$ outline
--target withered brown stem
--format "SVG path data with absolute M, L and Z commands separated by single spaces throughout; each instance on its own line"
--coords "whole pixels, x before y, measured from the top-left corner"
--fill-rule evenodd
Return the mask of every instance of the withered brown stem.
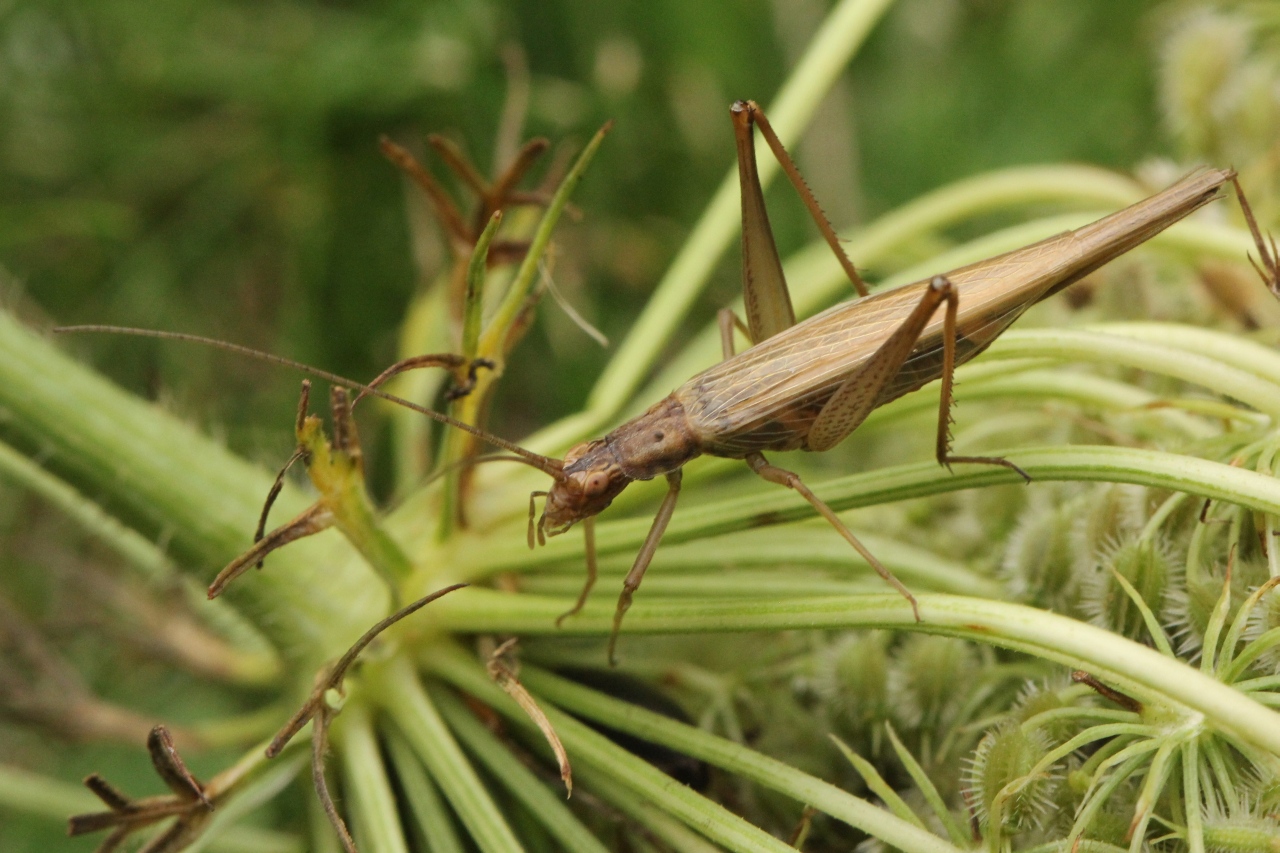
M 493 651 L 486 664 L 487 672 L 499 687 L 510 696 L 540 730 L 556 758 L 561 779 L 566 789 L 566 797 L 571 796 L 573 791 L 572 768 L 566 751 L 556 731 L 529 691 L 520 683 L 514 654 L 519 638 L 512 637 L 506 640 Z
M 108 807 L 108 811 L 72 816 L 68 823 L 68 835 L 75 836 L 107 829 L 113 830 L 98 848 L 98 853 L 110 853 L 135 832 L 167 819 L 176 817 L 175 823 L 143 847 L 141 853 L 175 853 L 187 846 L 204 830 L 213 813 L 217 797 L 188 770 L 178 752 L 168 729 L 161 725 L 153 728 L 147 740 L 147 746 L 155 771 L 172 794 L 132 799 L 97 774 L 92 774 L 84 780 L 84 785 Z
M 1077 670 L 1072 673 L 1071 678 L 1074 683 L 1083 683 L 1105 698 L 1124 709 L 1136 713 L 1141 713 L 1143 709 L 1142 703 L 1135 699 L 1103 683 L 1088 672 Z
M 385 630 L 430 603 L 453 591 L 466 587 L 467 583 L 458 583 L 441 589 L 415 601 L 378 622 L 362 635 L 333 666 L 318 673 L 312 693 L 299 709 L 276 735 L 266 749 L 266 757 L 271 758 L 278 756 L 288 743 L 309 721 L 313 721 L 312 742 L 312 770 L 313 782 L 325 813 L 342 843 L 346 853 L 359 853 L 345 823 L 334 804 L 325 775 L 325 758 L 330 724 L 339 712 L 328 704 L 326 696 L 330 689 L 342 694 L 345 675 L 364 649 Z

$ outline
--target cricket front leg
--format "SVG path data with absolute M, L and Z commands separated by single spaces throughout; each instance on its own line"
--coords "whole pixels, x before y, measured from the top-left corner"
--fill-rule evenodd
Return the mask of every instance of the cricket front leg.
M 916 621 L 920 622 L 921 618 L 917 601 L 910 591 L 865 547 L 829 506 L 814 494 L 795 473 L 769 463 L 759 452 L 746 455 L 745 460 L 755 473 L 770 482 L 787 487 L 796 491 L 815 508 L 882 578 L 897 590 L 910 604 Z
M 574 605 L 555 619 L 556 628 L 560 628 L 564 620 L 579 613 L 584 606 L 598 578 L 598 563 L 596 554 L 594 528 L 594 517 L 587 517 L 582 523 L 587 573 L 587 578 Z M 532 544 L 532 521 L 531 519 L 530 536 L 530 541 Z
M 607 655 L 610 666 L 616 666 L 615 649 L 623 618 L 631 605 L 634 593 L 639 587 L 674 511 L 681 485 L 682 475 L 681 468 L 666 474 L 668 491 L 654 519 L 649 532 L 637 555 L 632 567 L 624 581 L 623 589 L 618 600 L 608 645 Z

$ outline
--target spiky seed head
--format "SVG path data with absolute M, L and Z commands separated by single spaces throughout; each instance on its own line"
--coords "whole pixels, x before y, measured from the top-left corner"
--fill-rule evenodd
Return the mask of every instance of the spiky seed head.
M 887 716 L 889 663 L 887 651 L 888 634 L 877 632 L 844 634 L 816 654 L 813 686 L 819 698 L 827 703 L 832 721 L 852 733 L 878 729 Z
M 1022 601 L 1059 612 L 1072 612 L 1078 596 L 1076 545 L 1077 538 L 1073 533 L 1078 509 L 1071 505 L 1050 505 L 1032 505 L 1022 515 L 1007 543 L 1002 569 L 1015 595 Z
M 1179 567 L 1171 548 L 1160 538 L 1130 537 L 1113 543 L 1098 556 L 1082 584 L 1081 608 L 1093 623 L 1119 634 L 1135 639 L 1145 636 L 1147 631 L 1141 611 L 1116 577 L 1120 576 L 1130 583 L 1153 613 L 1161 612 L 1168 591 Z
M 1048 739 L 1040 729 L 1025 730 L 1022 726 L 1009 722 L 988 732 L 979 743 L 964 772 L 964 782 L 968 800 L 973 806 L 980 822 L 990 829 L 990 821 L 999 818 L 1001 832 L 1017 832 L 1038 827 L 1050 812 L 1053 789 L 1061 783 L 1061 776 L 1051 771 L 1030 775 L 1033 768 L 1050 750 Z
M 961 640 L 939 636 L 911 635 L 895 648 L 891 656 L 889 676 L 890 708 L 895 719 L 905 730 L 924 730 L 940 736 L 974 690 L 983 684 L 978 676 L 982 665 L 978 650 L 971 644 Z

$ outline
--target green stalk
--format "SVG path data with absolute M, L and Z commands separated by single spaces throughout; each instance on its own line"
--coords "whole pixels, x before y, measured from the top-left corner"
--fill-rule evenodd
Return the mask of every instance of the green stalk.
M 373 718 L 368 708 L 361 701 L 348 701 L 343 709 L 335 739 L 341 764 L 348 811 L 353 829 L 364 848 L 382 853 L 408 853 L 408 844 L 399 820 L 395 799 L 377 741 Z
M 413 667 L 403 655 L 377 671 L 370 685 L 372 692 L 395 721 L 446 797 L 473 840 L 484 853 L 519 853 L 521 846 L 512 831 L 424 689 Z
M 399 785 L 404 792 L 409 814 L 415 819 L 431 853 L 464 853 L 464 848 L 454 828 L 454 822 L 436 786 L 417 757 L 403 734 L 395 724 L 387 721 L 383 733 Z
M 1009 330 L 992 344 L 985 355 L 986 359 L 1003 359 L 1052 358 L 1067 361 L 1133 367 L 1183 380 L 1245 403 L 1276 420 L 1280 419 L 1280 388 L 1275 379 L 1262 378 L 1256 371 L 1247 371 L 1190 350 L 1178 337 L 1164 339 L 1178 341 L 1178 346 L 1084 330 L 1052 329 Z M 1181 335 L 1180 327 L 1166 326 L 1165 335 Z
M 502 358 L 506 355 L 504 344 L 511 326 L 521 309 L 539 273 L 539 268 L 557 223 L 570 197 L 602 143 L 612 124 L 599 129 L 588 143 L 556 190 L 545 210 L 513 281 L 479 338 L 478 354 L 486 357 Z
M 1127 693 L 1205 714 L 1207 723 L 1280 757 L 1280 715 L 1232 688 L 1186 664 L 1100 628 L 1059 615 L 1018 604 L 936 594 L 918 595 L 922 622 L 914 622 L 909 604 L 897 594 L 836 597 L 694 602 L 680 601 L 646 602 L 642 594 L 627 615 L 622 646 L 625 654 L 625 635 L 634 634 L 871 628 L 911 629 L 959 637 L 1020 651 L 1091 673 Z M 613 601 L 591 603 L 578 615 L 555 628 L 555 619 L 563 610 L 563 600 L 504 594 L 472 587 L 441 600 L 432 614 L 442 629 L 466 632 L 499 631 L 535 635 L 607 635 L 612 627 Z
M 176 563 L 206 584 L 221 567 L 247 548 L 272 477 L 160 409 L 129 394 L 68 358 L 41 336 L 21 326 L 13 317 L 0 311 L 0 403 L 9 413 L 0 426 L 0 438 L 25 454 L 42 458 L 51 473 L 108 502 L 112 514 L 150 539 L 166 537 Z M 286 653 L 321 659 L 336 656 L 385 611 L 387 594 L 339 536 L 323 535 L 300 542 L 269 558 L 267 569 L 230 587 L 228 597 Z M 281 519 L 302 510 L 307 500 L 294 488 L 284 489 L 277 510 Z
M 474 713 L 447 691 L 434 696 L 442 716 L 468 749 L 506 789 L 511 796 L 527 808 L 559 843 L 558 849 L 571 853 L 607 853 L 606 848 L 587 829 L 567 807 L 559 791 L 554 792 L 540 779 L 505 745 L 477 719 Z
M 620 783 L 612 772 L 589 765 L 579 765 L 575 770 L 575 774 L 586 790 L 592 791 L 614 808 L 625 815 L 646 833 L 661 841 L 676 853 L 723 853 L 723 848 L 708 841 L 688 826 L 671 816 L 646 798 Z M 652 851 L 653 847 L 641 848 Z
M 33 461 L 0 442 L 0 477 L 28 489 L 50 503 L 92 537 L 117 555 L 131 569 L 162 591 L 169 582 L 176 582 L 189 606 L 211 626 L 237 645 L 233 647 L 216 646 L 207 648 L 210 658 L 216 655 L 217 669 L 221 676 L 241 684 L 262 685 L 274 683 L 282 673 L 280 660 L 258 630 L 224 600 L 209 601 L 203 588 L 189 575 L 183 575 L 158 546 L 104 511 L 100 505 L 90 500 Z
M 1280 513 L 1280 482 L 1257 473 L 1216 462 L 1161 451 L 1105 446 L 1082 445 L 994 450 L 991 455 L 1007 457 L 1032 475 L 1031 489 L 1038 482 L 1062 480 L 1131 483 L 1208 497 L 1267 513 Z M 1016 473 L 997 466 L 958 465 L 952 473 L 931 461 L 886 468 L 811 484 L 817 495 L 838 511 L 981 487 L 1024 482 Z M 683 506 L 676 512 L 663 538 L 664 546 L 812 517 L 813 507 L 796 493 L 763 483 L 753 493 L 698 506 Z M 537 553 L 528 552 L 522 535 L 509 528 L 489 535 L 495 541 L 474 557 L 484 565 L 511 568 L 577 559 L 581 552 L 581 538 L 572 534 L 549 540 Z M 602 558 L 621 553 L 634 554 L 647 535 L 652 518 L 645 516 L 597 524 L 597 547 Z
M 693 791 L 574 718 L 554 708 L 543 708 L 575 764 L 587 764 L 612 775 L 617 782 L 699 831 L 709 839 L 731 850 L 746 853 L 782 853 L 791 849 L 762 830 Z M 481 667 L 461 652 L 442 647 L 434 651 L 427 663 L 434 672 L 492 707 L 522 729 L 534 731 L 533 724 L 516 703 L 492 682 Z
M 704 575 L 707 568 L 730 564 L 745 570 L 800 565 L 840 571 L 841 580 L 868 575 L 870 568 L 840 537 L 830 534 L 825 522 L 802 526 L 744 532 L 730 537 L 700 538 L 681 544 L 665 543 L 655 557 L 655 564 L 667 575 L 679 572 Z M 855 527 L 855 532 L 884 565 L 908 583 L 915 582 L 932 590 L 996 597 L 1005 595 L 1002 585 L 957 561 L 944 559 L 931 552 L 882 536 L 863 532 Z M 565 548 L 531 551 L 511 545 L 516 538 L 514 530 L 510 536 L 492 533 L 492 547 L 475 550 L 468 561 L 459 560 L 459 576 L 475 580 L 506 571 L 563 566 L 571 579 L 580 586 L 584 552 L 582 538 L 572 534 L 564 538 Z M 600 540 L 597 545 L 602 573 L 628 572 L 634 559 L 634 549 Z M 612 523 L 600 526 L 611 532 Z
M 1181 751 L 1183 808 L 1186 819 L 1186 839 L 1189 853 L 1205 853 L 1205 843 L 1200 786 L 1199 743 L 1198 738 L 1189 738 Z
M 527 666 L 522 669 L 522 680 L 531 690 L 570 711 L 602 724 L 708 762 L 810 805 L 901 850 L 955 853 L 956 847 L 924 829 L 923 825 L 896 815 L 786 764 L 738 744 L 630 703 L 613 698 L 534 667 Z

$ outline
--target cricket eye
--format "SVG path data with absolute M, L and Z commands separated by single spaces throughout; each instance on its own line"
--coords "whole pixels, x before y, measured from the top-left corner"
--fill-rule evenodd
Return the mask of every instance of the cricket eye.
M 609 481 L 608 475 L 603 472 L 593 472 L 585 478 L 583 485 L 584 492 L 589 495 L 594 495 L 603 492 L 607 486 Z
M 660 431 L 654 433 L 653 437 L 655 442 L 661 442 L 665 439 L 665 434 Z

